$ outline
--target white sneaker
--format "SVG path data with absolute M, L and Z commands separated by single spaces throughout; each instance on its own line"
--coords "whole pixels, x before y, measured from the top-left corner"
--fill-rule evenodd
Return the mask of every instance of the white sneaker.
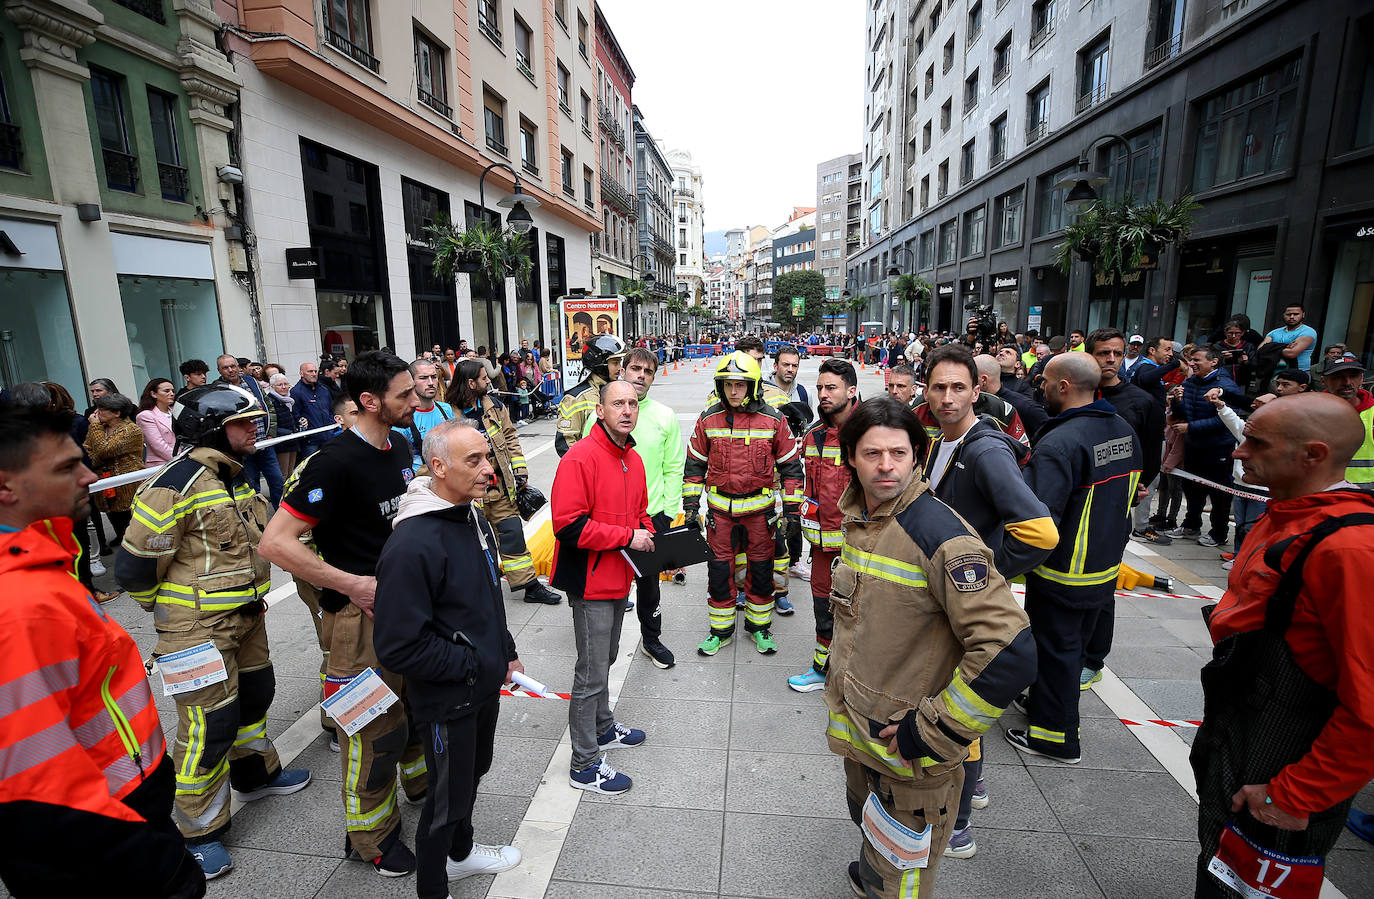
M 93 576 L 98 576 L 105 575 L 107 571 L 106 567 L 98 556 L 91 558 L 90 567 L 90 571 Z
M 790 571 L 791 575 L 800 579 L 809 581 L 811 576 L 811 568 L 803 561 L 800 560 L 791 566 Z
M 520 863 L 522 856 L 520 850 L 512 846 L 492 846 L 474 843 L 468 857 L 461 861 L 446 859 L 446 872 L 449 880 L 456 880 L 479 874 L 494 874 L 512 869 Z

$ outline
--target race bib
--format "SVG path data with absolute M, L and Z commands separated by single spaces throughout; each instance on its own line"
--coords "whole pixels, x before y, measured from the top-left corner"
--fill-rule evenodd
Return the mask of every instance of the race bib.
M 399 697 L 387 687 L 374 669 L 369 668 L 340 687 L 321 703 L 325 713 L 335 720 L 346 736 L 351 737 L 368 723 L 385 712 Z
M 221 654 L 212 642 L 208 641 L 194 647 L 158 657 L 155 663 L 162 676 L 164 697 L 194 691 L 228 679 L 227 671 Z
M 871 792 L 863 807 L 860 825 L 868 841 L 877 853 L 898 869 L 902 871 L 927 867 L 929 857 L 932 832 L 929 824 L 920 832 L 913 831 L 895 819 L 883 806 L 874 793 Z
M 1247 899 L 1318 899 L 1323 881 L 1324 861 L 1321 857 L 1298 857 L 1285 855 L 1259 846 L 1228 824 L 1222 832 L 1217 852 L 1208 865 L 1209 872 Z

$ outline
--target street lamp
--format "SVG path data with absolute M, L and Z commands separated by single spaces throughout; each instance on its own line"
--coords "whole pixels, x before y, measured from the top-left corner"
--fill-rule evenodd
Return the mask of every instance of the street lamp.
M 1066 206 L 1075 211 L 1084 211 L 1099 199 L 1098 189 L 1110 181 L 1108 176 L 1090 169 L 1089 157 L 1093 150 L 1103 143 L 1118 142 L 1129 145 L 1127 139 L 1115 134 L 1101 135 L 1091 142 L 1080 154 L 1077 171 L 1055 183 L 1054 189 L 1069 189 L 1064 201 Z
M 511 172 L 514 177 L 513 193 L 505 196 L 497 202 L 496 206 L 510 209 L 506 221 L 511 230 L 518 234 L 527 234 L 533 225 L 533 220 L 528 208 L 539 208 L 540 203 L 536 198 L 523 192 L 519 174 L 506 162 L 495 162 L 485 168 L 479 178 L 479 204 L 481 208 L 481 216 L 485 219 L 486 211 L 484 193 L 484 181 L 489 172 L 497 168 L 502 168 Z
M 644 253 L 636 253 L 630 261 L 631 281 L 635 281 L 636 265 L 641 258 L 645 261 L 646 267 L 640 280 L 642 284 L 641 297 L 644 290 L 651 289 L 656 282 L 655 274 L 647 267 L 653 263 L 649 256 Z M 638 316 L 640 299 L 631 296 L 631 302 L 635 308 L 634 329 L 637 337 L 639 329 Z
M 909 274 L 914 272 L 915 266 L 914 255 L 909 247 L 905 245 L 898 245 L 890 249 L 892 263 L 887 270 L 887 275 L 890 280 L 900 277 L 903 273 L 896 263 L 899 253 L 904 261 Z M 915 330 L 918 324 L 915 320 L 915 310 L 913 301 L 911 325 L 911 330 Z

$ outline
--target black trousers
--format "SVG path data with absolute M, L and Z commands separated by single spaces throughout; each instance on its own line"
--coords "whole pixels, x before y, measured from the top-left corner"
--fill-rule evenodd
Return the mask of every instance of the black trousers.
M 1101 588 L 1069 588 L 1076 594 L 1072 600 L 1056 594 L 1062 588 L 1046 587 L 1041 579 L 1032 575 L 1027 577 L 1026 610 L 1037 647 L 1037 678 L 1030 691 L 1028 713 L 1030 746 L 1064 757 L 1080 756 L 1079 715 L 1079 678 L 1098 618 L 1114 588 L 1114 583 Z
M 446 721 L 418 723 L 424 738 L 424 749 L 429 781 L 429 788 L 417 827 L 416 843 L 418 896 L 422 899 L 446 899 L 450 893 L 445 860 L 461 861 L 467 857 L 473 846 L 472 814 L 478 785 L 492 764 L 495 731 L 499 710 L 499 697 L 494 695 L 466 715 Z
M 1105 661 L 1111 649 L 1114 636 L 1114 615 L 1116 602 L 1114 595 L 1101 610 L 1098 615 L 1093 632 L 1085 647 L 1084 667 L 1100 672 L 1105 665 Z
M 1190 481 L 1183 481 L 1183 492 L 1188 506 L 1181 525 L 1191 528 L 1201 528 L 1203 509 L 1207 499 L 1211 500 L 1209 535 L 1221 543 L 1227 539 L 1232 498 L 1228 493 Z M 1232 462 L 1230 458 L 1231 446 L 1220 448 L 1197 448 L 1189 447 L 1185 455 L 1185 470 L 1219 484 L 1231 485 Z
M 655 572 L 636 579 L 636 599 L 635 608 L 640 626 L 642 640 L 646 643 L 660 642 L 662 630 L 662 621 L 660 609 L 660 583 L 659 573 Z M 651 517 L 656 534 L 671 527 L 671 521 L 665 513 L 658 513 Z

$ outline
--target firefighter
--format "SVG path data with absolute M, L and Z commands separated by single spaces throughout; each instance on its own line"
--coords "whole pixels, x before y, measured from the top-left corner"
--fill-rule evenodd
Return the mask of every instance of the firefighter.
M 714 560 L 708 562 L 710 633 L 698 648 L 699 655 L 713 656 L 732 639 L 735 625 L 735 604 L 731 567 L 737 553 L 744 552 L 748 574 L 745 585 L 747 599 L 746 628 L 760 653 L 774 654 L 778 647 L 769 629 L 774 603 L 773 569 L 775 512 L 774 472 L 781 481 L 783 510 L 789 524 L 798 526 L 803 473 L 797 443 L 783 414 L 762 401 L 760 364 L 749 353 L 737 351 L 725 357 L 716 369 L 715 382 L 719 401 L 707 407 L 697 421 L 688 445 L 683 488 L 685 522 L 699 527 L 701 495 L 705 492 L 708 506 L 706 529 Z
M 501 569 L 512 591 L 521 591 L 526 603 L 559 604 L 561 596 L 544 585 L 537 577 L 532 558 L 524 541 L 523 523 L 516 505 L 517 494 L 527 488 L 528 478 L 525 458 L 515 430 L 505 406 L 491 391 L 491 379 L 479 360 L 464 360 L 458 364 L 447 398 L 460 414 L 473 421 L 486 436 L 491 452 L 495 475 L 482 504 L 483 515 L 499 534 L 501 555 Z
M 559 419 L 555 439 L 555 449 L 560 457 L 566 455 L 572 444 L 576 443 L 590 427 L 587 420 L 594 417 L 602 386 L 618 378 L 626 347 L 618 337 L 610 334 L 599 334 L 583 343 L 581 357 L 585 378 L 566 392 L 558 406 Z
M 158 638 L 155 657 L 190 650 L 210 641 L 215 656 L 202 664 L 221 667 L 227 678 L 175 696 L 178 723 L 175 748 L 176 790 L 174 818 L 209 880 L 223 874 L 233 866 L 221 839 L 230 826 L 230 788 L 241 801 L 297 792 L 310 784 L 309 770 L 282 770 L 276 749 L 267 735 L 266 716 L 276 689 L 263 612 L 270 585 L 270 564 L 256 551 L 270 511 L 268 503 L 243 477 L 244 461 L 255 453 L 258 422 L 265 414 L 255 397 L 239 386 L 215 384 L 184 393 L 174 408 L 174 430 L 179 441 L 193 448 L 165 466 L 139 488 L 116 565 L 116 578 L 145 610 L 152 610 Z
M 843 544 L 844 537 L 838 501 L 850 483 L 850 471 L 844 464 L 840 454 L 839 431 L 858 401 L 857 376 L 850 362 L 832 358 L 821 363 L 816 389 L 820 422 L 805 434 L 802 443 L 806 489 L 800 517 L 802 533 L 812 545 L 811 588 L 816 626 L 816 642 L 811 666 L 802 674 L 787 678 L 790 688 L 799 692 L 811 692 L 824 689 L 834 622 L 830 608 L 831 570 Z

